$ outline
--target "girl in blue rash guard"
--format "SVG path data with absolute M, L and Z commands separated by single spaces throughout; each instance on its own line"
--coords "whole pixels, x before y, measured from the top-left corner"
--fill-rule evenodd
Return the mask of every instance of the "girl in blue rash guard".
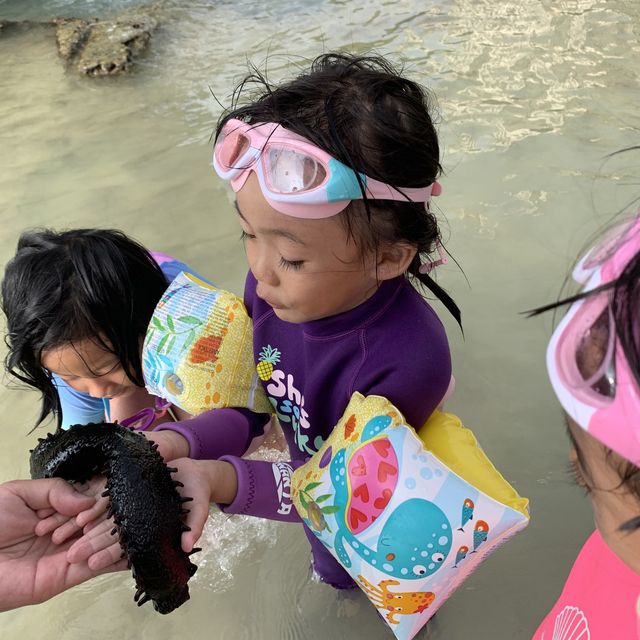
M 7 322 L 6 342 L 9 349 L 5 362 L 7 371 L 19 380 L 39 390 L 42 395 L 42 407 L 36 426 L 52 414 L 60 427 L 125 418 L 143 408 L 153 405 L 153 399 L 144 388 L 140 357 L 140 343 L 157 302 L 172 279 L 187 266 L 166 256 L 156 261 L 146 249 L 119 231 L 92 229 L 77 229 L 59 233 L 48 228 L 24 231 L 19 239 L 15 256 L 6 266 L 2 287 L 2 306 Z
M 181 271 L 192 271 L 187 265 L 164 254 L 152 254 L 120 231 L 97 229 L 77 229 L 59 233 L 47 229 L 26 231 L 20 236 L 15 257 L 7 264 L 2 285 L 2 307 L 7 319 L 7 344 L 6 369 L 17 379 L 39 390 L 42 396 L 42 407 L 36 426 L 52 414 L 60 427 L 93 422 L 122 420 L 154 404 L 155 400 L 144 388 L 141 360 L 141 345 L 154 308 L 170 282 Z M 254 419 L 258 430 L 265 421 Z M 245 440 L 238 445 L 238 451 L 245 449 Z M 168 416 L 155 421 L 169 420 Z
M 62 428 L 66 429 L 73 424 L 85 424 L 106 420 L 112 420 L 112 414 L 117 416 L 127 414 L 128 407 L 121 407 L 122 410 L 118 411 L 119 399 L 106 397 L 95 397 L 85 392 L 78 390 L 58 374 L 53 373 L 52 378 L 58 394 L 62 411 Z M 160 268 L 167 285 L 182 271 L 196 273 L 184 263 L 166 254 L 158 252 L 151 252 L 150 255 Z M 151 399 L 147 399 L 141 389 L 139 393 L 143 406 L 148 406 Z M 111 404 L 115 404 L 115 412 L 111 411 Z

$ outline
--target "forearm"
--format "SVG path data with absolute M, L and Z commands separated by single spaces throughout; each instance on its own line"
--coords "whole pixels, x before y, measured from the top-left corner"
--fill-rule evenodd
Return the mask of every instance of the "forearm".
M 290 475 L 295 467 L 301 465 L 301 461 L 274 464 L 262 461 L 253 461 L 230 456 L 217 460 L 207 460 L 179 459 L 171 462 L 179 469 L 174 477 L 184 484 L 181 494 L 192 497 L 201 506 L 205 503 L 217 503 L 223 511 L 230 513 L 240 513 L 273 519 L 299 521 L 290 499 Z
M 264 430 L 270 419 L 269 414 L 257 414 L 245 409 L 225 408 L 212 410 L 184 421 L 164 423 L 155 428 L 153 432 L 164 431 L 170 431 L 180 435 L 186 444 L 187 449 L 181 451 L 182 455 L 195 459 L 216 459 L 223 455 L 243 455 L 254 437 L 264 434 Z
M 231 465 L 234 471 L 235 483 L 235 492 L 232 501 L 214 499 L 225 513 L 248 515 L 270 519 L 291 522 L 300 522 L 301 520 L 293 506 L 290 490 L 291 484 L 291 475 L 295 469 L 303 464 L 302 460 L 272 463 L 264 461 L 242 459 L 234 456 L 225 456 L 218 461 Z

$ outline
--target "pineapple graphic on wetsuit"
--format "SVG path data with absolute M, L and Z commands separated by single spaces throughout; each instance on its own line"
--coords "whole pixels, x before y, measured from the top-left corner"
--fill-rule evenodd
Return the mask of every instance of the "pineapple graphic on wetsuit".
M 270 379 L 273 373 L 274 365 L 276 365 L 280 360 L 281 355 L 279 350 L 268 345 L 262 348 L 259 355 L 259 361 L 256 367 L 258 375 L 262 381 L 266 381 Z

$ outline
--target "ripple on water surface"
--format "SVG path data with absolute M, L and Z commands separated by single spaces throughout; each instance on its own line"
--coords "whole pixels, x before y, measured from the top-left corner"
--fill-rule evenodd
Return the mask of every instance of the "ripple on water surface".
M 291 75 L 319 52 L 340 48 L 363 52 L 374 49 L 405 65 L 406 74 L 433 88 L 439 107 L 439 128 L 444 167 L 443 194 L 436 200 L 448 247 L 461 264 L 472 287 L 453 263 L 439 270 L 438 279 L 463 308 L 465 341 L 443 312 L 451 342 L 458 386 L 450 404 L 473 428 L 495 464 L 533 504 L 531 527 L 499 551 L 446 604 L 421 638 L 483 637 L 486 623 L 497 640 L 529 637 L 553 600 L 592 521 L 587 505 L 563 477 L 566 445 L 557 407 L 546 380 L 543 355 L 552 320 L 524 321 L 518 312 L 555 299 L 571 259 L 600 224 L 594 211 L 606 217 L 637 194 L 637 168 L 621 157 L 603 164 L 603 156 L 637 139 L 640 4 L 621 0 L 543 0 L 536 2 L 485 0 L 390 0 L 376 3 L 347 0 L 162 1 L 153 4 L 161 25 L 128 77 L 95 80 L 66 73 L 56 54 L 53 30 L 49 26 L 0 32 L 0 264 L 10 259 L 19 230 L 29 225 L 120 227 L 152 248 L 175 254 L 220 285 L 240 292 L 246 269 L 230 192 L 212 175 L 209 137 L 221 109 L 210 92 L 226 105 L 250 58 L 274 80 Z M 361 593 L 341 594 L 308 579 L 309 549 L 300 527 L 245 518 L 228 518 L 215 512 L 206 527 L 190 601 L 168 617 L 133 605 L 133 580 L 125 574 L 101 578 L 35 608 L 6 613 L 0 617 L 0 636 L 9 640 L 42 640 L 42 619 L 53 636 L 73 640 L 108 637 L 167 640 L 178 637 L 319 640 L 362 637 L 383 640 L 391 635 Z M 18 403 L 3 386 L 0 403 L 18 413 L 3 440 L 2 480 L 27 473 L 28 450 L 37 434 L 25 437 L 37 413 L 37 393 Z M 101 16 L 142 3 L 0 0 L 0 19 L 45 19 L 58 15 Z

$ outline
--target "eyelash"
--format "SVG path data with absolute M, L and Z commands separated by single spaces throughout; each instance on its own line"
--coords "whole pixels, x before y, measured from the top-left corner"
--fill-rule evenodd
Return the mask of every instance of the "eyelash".
M 280 259 L 279 266 L 284 269 L 289 269 L 298 270 L 302 268 L 304 261 L 301 260 L 293 261 L 286 260 L 285 258 L 281 257 Z
M 279 266 L 284 269 L 300 270 L 305 262 L 302 260 L 291 261 L 281 257 L 279 262 Z M 255 239 L 255 235 L 250 234 L 242 230 L 240 235 L 242 241 Z
M 572 478 L 575 484 L 584 490 L 587 494 L 591 492 L 591 488 L 586 481 L 577 461 L 571 460 L 568 466 L 568 471 Z
M 123 367 L 120 363 L 116 363 L 111 369 L 102 373 L 98 374 L 96 373 L 91 376 L 91 378 L 96 379 L 103 377 L 112 373 Z M 76 376 L 59 376 L 66 382 L 72 382 L 79 378 Z

